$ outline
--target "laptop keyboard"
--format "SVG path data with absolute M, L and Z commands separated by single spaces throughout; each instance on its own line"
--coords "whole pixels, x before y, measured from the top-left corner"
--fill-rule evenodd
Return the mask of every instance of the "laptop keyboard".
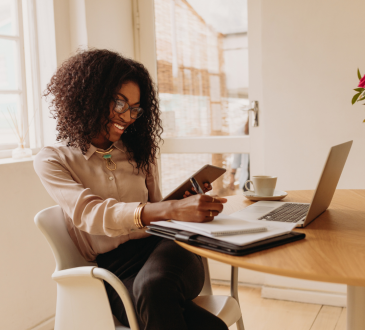
M 308 204 L 286 203 L 261 217 L 257 220 L 273 221 L 288 222 L 296 222 L 300 221 L 303 217 L 305 217 L 308 211 L 310 205 Z

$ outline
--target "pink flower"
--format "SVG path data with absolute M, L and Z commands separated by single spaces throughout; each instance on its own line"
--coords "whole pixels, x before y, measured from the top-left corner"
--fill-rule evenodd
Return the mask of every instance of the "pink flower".
M 358 87 L 363 88 L 365 88 L 365 74 L 360 81 Z

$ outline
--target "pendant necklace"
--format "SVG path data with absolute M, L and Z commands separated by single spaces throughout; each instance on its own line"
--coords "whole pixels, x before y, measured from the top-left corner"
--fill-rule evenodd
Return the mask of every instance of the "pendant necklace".
M 105 160 L 105 163 L 108 170 L 112 171 L 116 170 L 117 166 L 115 162 L 114 163 L 112 159 L 111 152 L 115 149 L 112 145 L 112 147 L 108 149 L 109 150 L 103 152 L 101 151 L 96 150 L 95 152 L 104 155 L 102 156 Z

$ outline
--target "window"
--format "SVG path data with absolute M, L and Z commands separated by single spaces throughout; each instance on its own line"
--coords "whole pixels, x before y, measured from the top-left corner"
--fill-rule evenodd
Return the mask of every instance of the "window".
M 2 156 L 10 156 L 10 154 L 3 151 L 16 148 L 19 140 L 15 133 L 14 120 L 20 131 L 19 133 L 24 136 L 29 128 L 29 132 L 25 141 L 25 146 L 35 148 L 40 146 L 40 130 L 36 133 L 39 122 L 39 94 L 37 86 L 37 70 L 35 58 L 36 35 L 34 22 L 32 12 L 35 9 L 32 7 L 33 1 L 19 0 L 0 0 L 0 150 L 3 150 Z
M 196 9 L 200 9 L 204 1 L 194 0 L 155 0 L 157 64 L 159 92 L 166 137 L 235 135 L 238 128 L 246 122 L 247 114 L 243 110 L 248 104 L 248 84 L 247 33 L 241 25 L 226 28 L 226 23 L 233 18 L 237 1 L 214 1 L 218 12 L 224 8 L 225 12 L 219 23 L 213 26 L 205 19 L 213 17 L 217 12 L 210 13 L 205 9 L 205 17 L 201 16 Z M 209 0 L 204 2 L 209 5 Z
M 155 11 L 157 74 L 165 141 L 177 139 L 186 140 L 187 145 L 194 138 L 213 138 L 215 142 L 220 137 L 224 138 L 247 134 L 248 106 L 248 53 L 247 30 L 247 10 L 245 1 L 227 0 L 155 0 Z M 179 150 L 176 146 L 161 156 L 162 182 L 163 195 L 167 194 L 181 181 L 207 163 L 227 168 L 227 175 L 219 178 L 213 186 L 214 193 L 225 195 L 241 193 L 241 189 L 232 192 L 229 175 L 233 164 L 233 154 L 225 152 L 221 154 L 208 153 L 204 150 L 189 152 Z M 240 172 L 249 173 L 234 167 L 237 171 L 235 184 L 237 188 Z M 211 139 L 210 143 L 216 143 Z M 233 152 L 238 154 L 239 150 Z

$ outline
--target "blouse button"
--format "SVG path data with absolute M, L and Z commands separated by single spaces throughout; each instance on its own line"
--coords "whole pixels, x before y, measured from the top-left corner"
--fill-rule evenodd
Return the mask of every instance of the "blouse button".
M 109 178 L 110 182 L 111 181 L 114 179 L 111 175 Z

